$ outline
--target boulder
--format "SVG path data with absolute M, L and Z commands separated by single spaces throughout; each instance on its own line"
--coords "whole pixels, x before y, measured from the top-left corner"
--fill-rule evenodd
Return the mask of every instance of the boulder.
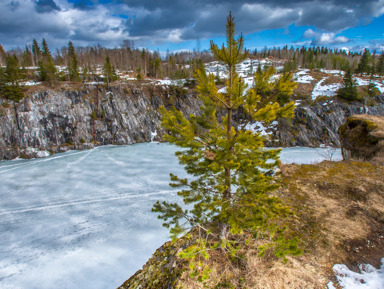
M 384 162 L 384 117 L 382 116 L 365 115 L 355 115 L 348 117 L 345 123 L 340 127 L 338 131 L 340 138 L 342 153 L 344 160 L 353 159 L 361 159 L 367 161 L 373 160 L 374 161 Z

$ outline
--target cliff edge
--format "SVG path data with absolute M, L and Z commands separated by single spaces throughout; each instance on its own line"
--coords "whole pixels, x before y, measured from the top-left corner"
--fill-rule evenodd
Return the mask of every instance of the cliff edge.
M 193 231 L 190 238 L 182 238 L 173 243 L 169 242 L 160 247 L 146 265 L 123 284 L 118 289 L 135 288 L 291 288 L 327 288 L 326 284 L 331 280 L 337 283 L 332 267 L 338 263 L 346 264 L 352 270 L 359 271 L 359 264 L 368 263 L 378 267 L 384 251 L 384 165 L 374 159 L 381 150 L 381 137 L 384 126 L 381 118 L 363 116 L 353 117 L 340 130 L 343 136 L 343 144 L 355 144 L 353 153 L 359 160 L 346 160 L 338 162 L 325 161 L 319 164 L 299 165 L 282 165 L 277 179 L 281 184 L 281 188 L 275 193 L 288 204 L 296 215 L 287 220 L 288 230 L 298 236 L 304 253 L 298 257 L 289 257 L 286 264 L 271 253 L 259 258 L 258 247 L 261 240 L 253 239 L 242 253 L 242 259 L 229 259 L 219 254 L 212 255 L 207 262 L 211 270 L 208 280 L 201 282 L 189 274 L 189 266 L 176 256 L 180 249 L 194 244 Z M 374 145 L 368 147 L 356 145 L 355 140 L 361 138 L 353 133 L 354 128 L 348 128 L 348 123 L 358 121 L 360 127 L 357 131 L 368 132 L 366 136 L 375 138 Z M 369 156 L 369 161 L 362 161 L 363 156 Z M 362 129 L 368 124 L 368 129 Z

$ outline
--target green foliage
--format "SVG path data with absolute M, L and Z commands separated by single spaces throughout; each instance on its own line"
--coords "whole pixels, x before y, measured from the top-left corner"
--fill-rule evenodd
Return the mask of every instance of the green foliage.
M 357 100 L 358 98 L 358 93 L 356 85 L 356 81 L 354 80 L 350 69 L 345 73 L 342 84 L 342 86 L 337 92 L 337 96 L 344 99 L 351 101 Z
M 372 98 L 378 95 L 380 95 L 380 92 L 373 81 L 373 75 L 371 75 L 370 82 L 368 86 L 366 91 L 368 96 Z
M 72 81 L 76 82 L 80 80 L 77 58 L 76 56 L 75 49 L 72 42 L 70 41 L 69 40 L 68 47 L 68 63 L 67 65 L 69 77 L 70 81 Z
M 42 45 L 41 54 L 41 58 L 38 62 L 38 70 L 39 76 L 41 81 L 44 81 L 48 83 L 52 86 L 54 86 L 57 80 L 57 71 L 55 66 L 54 65 L 51 53 L 48 47 L 47 43 L 43 38 Z
M 364 73 L 370 74 L 371 72 L 371 68 L 372 56 L 369 51 L 368 49 L 365 49 L 363 54 L 357 67 L 356 72 L 357 73 L 363 74 Z
M 6 69 L 0 69 L 0 91 L 1 95 L 5 98 L 13 101 L 18 102 L 25 96 L 19 85 L 19 81 L 23 78 L 17 57 L 14 55 L 6 55 Z
M 105 60 L 104 67 L 103 65 L 104 82 L 109 86 L 111 82 L 117 80 L 118 78 L 114 66 L 111 64 L 109 56 L 107 56 Z
M 142 70 L 141 66 L 140 65 L 137 69 L 137 74 L 136 79 L 138 80 L 142 80 L 143 79 Z
M 182 188 L 178 193 L 187 208 L 183 207 L 176 203 L 156 202 L 152 210 L 158 213 L 173 237 L 184 234 L 194 226 L 205 232 L 206 238 L 198 238 L 195 245 L 183 250 L 180 256 L 191 260 L 191 266 L 203 267 L 194 258 L 202 257 L 206 260 L 208 250 L 222 249 L 232 256 L 236 255 L 240 242 L 236 239 L 245 232 L 250 233 L 255 237 L 264 236 L 273 236 L 272 240 L 281 251 L 278 255 L 283 256 L 284 252 L 291 253 L 275 242 L 285 239 L 283 233 L 284 229 L 279 226 L 283 219 L 291 213 L 281 200 L 271 194 L 279 186 L 267 172 L 274 169 L 279 163 L 279 150 L 264 149 L 262 136 L 245 128 L 253 121 L 259 121 L 267 125 L 278 117 L 293 117 L 294 102 L 289 102 L 289 97 L 297 85 L 291 81 L 291 74 L 285 74 L 274 82 L 269 82 L 274 73 L 274 68 L 269 68 L 263 72 L 256 73 L 254 79 L 255 87 L 249 89 L 236 72 L 236 65 L 248 57 L 248 53 L 244 48 L 243 36 L 235 40 L 233 18 L 229 15 L 227 23 L 227 45 L 220 48 L 211 42 L 211 51 L 216 59 L 225 63 L 229 72 L 229 78 L 226 82 L 226 92 L 220 93 L 215 84 L 215 75 L 207 75 L 203 65 L 194 73 L 198 83 L 197 90 L 203 103 L 200 116 L 191 114 L 188 119 L 173 106 L 168 112 L 164 107 L 160 108 L 162 116 L 162 124 L 168 133 L 164 140 L 186 149 L 175 153 L 189 175 L 193 176 L 192 180 L 180 178 L 171 174 L 171 187 Z M 244 115 L 236 127 L 232 121 L 233 113 L 240 110 Z M 297 245 L 297 241 L 292 240 L 287 243 L 291 242 Z M 199 278 L 204 279 L 202 271 Z M 217 115 L 224 115 L 220 120 Z
M 380 56 L 379 59 L 378 64 L 376 68 L 377 73 L 381 76 L 383 76 L 384 74 L 384 51 L 383 51 Z
M 90 117 L 92 117 L 90 118 L 94 120 L 97 119 L 97 116 L 95 111 L 93 110 L 91 113 Z
M 297 65 L 296 60 L 290 60 L 286 62 L 285 62 L 283 66 L 283 71 L 284 73 L 293 72 L 296 70 L 297 70 Z
M 2 45 L 0 43 L 0 66 L 3 66 L 5 62 L 6 57 L 6 53 Z

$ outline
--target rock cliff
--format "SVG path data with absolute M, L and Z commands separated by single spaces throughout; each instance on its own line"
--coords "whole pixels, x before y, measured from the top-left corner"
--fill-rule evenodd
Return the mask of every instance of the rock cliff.
M 141 84 L 137 86 L 133 85 L 117 86 L 107 89 L 102 86 L 89 85 L 76 89 L 72 87 L 64 87 L 53 90 L 41 88 L 27 94 L 18 105 L 0 98 L 0 159 L 11 159 L 19 156 L 27 158 L 47 156 L 52 153 L 64 151 L 71 149 L 84 149 L 99 145 L 115 144 L 122 145 L 161 139 L 163 132 L 160 122 L 159 106 L 163 105 L 167 107 L 174 105 L 186 115 L 198 112 L 200 103 L 193 92 L 177 87 L 166 87 Z M 340 142 L 337 130 L 347 117 L 354 114 L 360 114 L 367 110 L 367 114 L 378 115 L 384 115 L 384 95 L 377 97 L 367 109 L 360 102 L 350 103 L 330 98 L 314 103 L 301 104 L 296 109 L 294 120 L 281 120 L 271 134 L 271 141 L 266 142 L 267 146 L 317 146 L 324 144 L 340 147 Z
M 279 122 L 277 129 L 272 136 L 273 141 L 268 144 L 271 146 L 318 146 L 322 144 L 333 146 L 340 147 L 340 141 L 338 133 L 338 129 L 345 121 L 348 116 L 366 113 L 370 115 L 379 115 L 384 116 L 384 95 L 379 95 L 366 107 L 360 102 L 348 102 L 334 98 L 324 99 L 311 104 L 303 104 L 298 106 L 295 111 L 295 118 L 292 120 L 284 120 Z
M 54 90 L 46 89 L 37 91 L 28 95 L 18 104 L 8 103 L 0 98 L 0 159 L 10 159 L 20 156 L 28 158 L 45 156 L 51 153 L 69 150 L 90 148 L 96 145 L 116 144 L 121 145 L 160 139 L 162 132 L 158 108 L 162 105 L 167 106 L 174 105 L 184 113 L 189 114 L 198 110 L 200 103 L 192 94 L 188 94 L 186 90 L 181 90 L 176 93 L 160 86 L 143 86 L 139 88 L 132 86 L 104 88 L 105 87 L 88 86 L 81 90 L 66 89 Z

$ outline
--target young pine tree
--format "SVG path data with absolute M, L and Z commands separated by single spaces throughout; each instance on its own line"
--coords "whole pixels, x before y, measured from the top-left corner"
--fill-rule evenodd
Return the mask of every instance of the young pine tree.
M 34 38 L 32 46 L 33 63 L 34 66 L 37 66 L 40 60 L 41 56 L 41 51 L 39 46 L 36 40 Z
M 47 42 L 43 38 L 42 45 L 41 54 L 41 58 L 38 62 L 40 80 L 48 82 L 53 87 L 57 80 L 57 71 L 55 65 L 54 67 L 52 56 L 47 44 Z
M 382 51 L 381 55 L 380 55 L 376 69 L 377 73 L 381 76 L 383 76 L 384 74 L 384 51 Z
M 278 186 L 267 172 L 274 169 L 279 163 L 279 150 L 264 150 L 262 135 L 246 129 L 254 121 L 259 121 L 267 125 L 278 117 L 292 117 L 294 108 L 294 102 L 278 102 L 279 95 L 292 94 L 295 86 L 288 77 L 270 85 L 269 81 L 273 67 L 261 75 L 255 74 L 255 87 L 249 89 L 236 71 L 236 65 L 248 57 L 248 53 L 244 48 L 243 36 L 235 39 L 234 18 L 229 14 L 226 27 L 226 46 L 219 47 L 212 42 L 210 50 L 216 59 L 226 64 L 229 76 L 226 82 L 226 92 L 219 92 L 215 84 L 214 74 L 207 75 L 202 65 L 195 75 L 198 83 L 197 90 L 203 103 L 201 115 L 190 115 L 188 119 L 179 111 L 173 107 L 168 111 L 162 106 L 162 124 L 169 133 L 164 137 L 167 141 L 186 149 L 175 154 L 193 180 L 181 179 L 171 174 L 172 186 L 183 188 L 177 193 L 182 197 L 186 208 L 176 203 L 156 202 L 152 211 L 159 213 L 159 218 L 165 221 L 164 225 L 169 228 L 174 237 L 185 232 L 193 227 L 197 227 L 210 236 L 214 247 L 228 248 L 232 253 L 240 238 L 236 238 L 245 231 L 257 238 L 262 234 L 271 238 L 272 244 L 282 257 L 289 252 L 283 248 L 289 243 L 293 249 L 291 253 L 299 253 L 295 241 L 283 239 L 282 230 L 277 224 L 290 213 L 278 198 L 271 194 Z M 182 256 L 193 260 L 196 252 L 207 252 L 212 244 L 208 244 L 202 239 L 197 241 L 197 246 L 185 249 Z M 244 117 L 238 122 L 234 123 L 234 115 L 239 111 Z M 220 120 L 218 115 L 224 115 Z
M 113 81 L 118 79 L 118 77 L 115 71 L 115 69 L 113 65 L 111 64 L 109 56 L 107 56 L 103 67 L 104 81 L 107 85 L 109 88 L 110 83 Z
M 2 90 L 2 94 L 5 98 L 13 101 L 17 103 L 25 96 L 21 89 L 19 85 L 19 81 L 23 78 L 19 64 L 18 58 L 14 55 L 6 55 L 6 67 L 4 71 L 4 75 L 3 79 L 6 85 L 3 86 Z
M 347 69 L 347 70 L 343 79 L 342 86 L 337 92 L 337 96 L 339 97 L 347 100 L 352 101 L 356 100 L 358 97 L 358 93 L 356 85 L 356 81 L 353 77 L 351 71 L 351 69 Z
M 67 65 L 69 77 L 69 80 L 72 81 L 76 82 L 80 80 L 77 58 L 76 56 L 75 49 L 72 42 L 70 41 L 69 40 L 68 47 L 68 61 Z
M 371 72 L 371 68 L 372 56 L 368 49 L 365 49 L 363 54 L 360 60 L 356 70 L 356 73 L 358 73 L 361 75 L 364 73 L 370 74 Z
M 0 43 L 0 67 L 5 65 L 6 61 L 6 53 L 2 45 Z

